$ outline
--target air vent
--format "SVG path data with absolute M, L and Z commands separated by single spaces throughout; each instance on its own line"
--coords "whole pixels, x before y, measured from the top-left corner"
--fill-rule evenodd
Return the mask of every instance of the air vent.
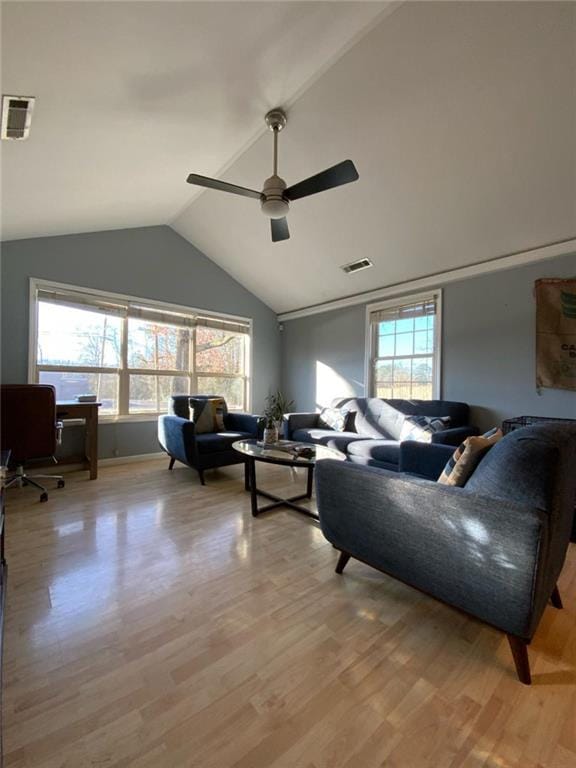
M 7 96 L 3 96 L 2 103 L 2 109 L 1 128 L 0 135 L 1 139 L 14 140 L 25 140 L 29 136 L 31 120 L 35 99 L 34 97 Z
M 353 273 L 369 268 L 373 266 L 372 262 L 368 258 L 364 258 L 340 267 L 347 274 Z

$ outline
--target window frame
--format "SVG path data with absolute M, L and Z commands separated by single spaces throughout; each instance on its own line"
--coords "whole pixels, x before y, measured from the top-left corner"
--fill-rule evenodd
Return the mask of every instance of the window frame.
M 191 392 L 195 391 L 199 377 L 209 377 L 242 379 L 244 392 L 244 410 L 252 412 L 253 330 L 253 322 L 251 318 L 129 295 L 30 277 L 29 282 L 29 337 L 28 360 L 28 383 L 37 383 L 40 371 L 114 374 L 118 376 L 118 414 L 100 414 L 100 422 L 125 422 L 156 421 L 160 412 L 149 411 L 138 413 L 128 413 L 130 375 L 173 376 L 188 378 Z M 196 337 L 196 325 L 191 325 L 189 365 L 187 371 L 149 368 L 128 368 L 128 332 L 129 314 L 122 317 L 123 328 L 120 367 L 62 366 L 38 364 L 37 359 L 39 304 L 38 294 L 40 290 L 68 291 L 104 301 L 128 302 L 162 311 L 182 314 L 191 318 L 196 315 L 212 320 L 236 322 L 247 326 L 245 364 L 245 374 L 196 371 L 196 349 L 192 339 Z
M 434 329 L 434 347 L 432 355 L 433 362 L 432 385 L 432 400 L 441 399 L 442 389 L 442 288 L 420 293 L 400 295 L 396 297 L 375 303 L 366 305 L 365 326 L 365 368 L 364 375 L 366 396 L 376 397 L 375 378 L 375 363 L 378 359 L 377 354 L 378 333 L 374 332 L 376 324 L 371 322 L 371 316 L 374 312 L 389 309 L 393 309 L 422 302 L 428 299 L 434 298 L 436 303 L 436 309 Z M 397 356 L 412 360 L 416 355 Z M 431 355 L 421 355 L 426 358 Z

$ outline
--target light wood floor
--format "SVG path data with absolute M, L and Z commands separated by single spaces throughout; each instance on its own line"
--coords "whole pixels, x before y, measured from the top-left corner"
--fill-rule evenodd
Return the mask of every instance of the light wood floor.
M 99 481 L 88 482 L 83 473 L 70 474 L 66 489 L 52 492 L 48 504 L 39 504 L 32 489 L 9 491 L 8 544 L 9 586 L 4 665 L 5 768 L 425 768 L 573 768 L 576 764 L 576 547 L 572 546 L 560 584 L 565 610 L 547 609 L 531 650 L 534 684 L 530 689 L 517 682 L 504 636 L 353 560 L 342 577 L 333 574 L 337 555 L 313 522 L 284 510 L 252 520 L 239 467 L 208 474 L 207 487 L 201 487 L 194 472 L 181 466 L 169 473 L 164 460 L 103 469 Z M 279 490 L 303 479 L 282 468 L 258 466 L 260 485 Z

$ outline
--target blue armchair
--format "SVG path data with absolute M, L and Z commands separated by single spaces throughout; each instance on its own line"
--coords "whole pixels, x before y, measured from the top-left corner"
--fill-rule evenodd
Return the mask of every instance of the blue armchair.
M 159 416 L 158 425 L 158 439 L 161 447 L 170 457 L 169 469 L 171 470 L 177 460 L 197 470 L 202 485 L 205 485 L 204 470 L 241 463 L 246 464 L 243 456 L 232 448 L 232 444 L 238 440 L 258 437 L 261 417 L 244 413 L 231 413 L 226 411 L 224 418 L 225 431 L 217 433 L 196 433 L 190 407 L 190 395 L 176 395 L 171 397 L 170 414 Z M 217 397 L 213 395 L 205 396 L 195 395 L 196 400 Z M 248 488 L 248 477 L 245 472 L 245 483 Z
M 319 463 L 316 470 L 318 511 L 324 536 L 342 553 L 335 571 L 340 574 L 352 556 L 507 633 L 519 679 L 528 685 L 531 680 L 527 649 L 549 599 L 556 608 L 562 607 L 557 585 L 569 542 L 576 488 L 576 429 L 551 425 L 523 428 L 508 434 L 485 455 L 463 488 L 445 486 L 428 480 L 377 468 L 327 460 Z M 437 467 L 428 466 L 428 471 L 437 477 L 440 445 L 410 449 L 412 461 L 418 453 L 420 463 L 409 465 L 423 471 L 424 454 L 436 454 Z

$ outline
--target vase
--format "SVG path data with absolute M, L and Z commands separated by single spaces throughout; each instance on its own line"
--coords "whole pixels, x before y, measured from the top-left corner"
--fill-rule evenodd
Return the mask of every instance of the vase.
M 271 427 L 265 427 L 263 435 L 263 441 L 265 445 L 270 445 L 274 444 L 278 442 L 278 429 L 276 425 Z

